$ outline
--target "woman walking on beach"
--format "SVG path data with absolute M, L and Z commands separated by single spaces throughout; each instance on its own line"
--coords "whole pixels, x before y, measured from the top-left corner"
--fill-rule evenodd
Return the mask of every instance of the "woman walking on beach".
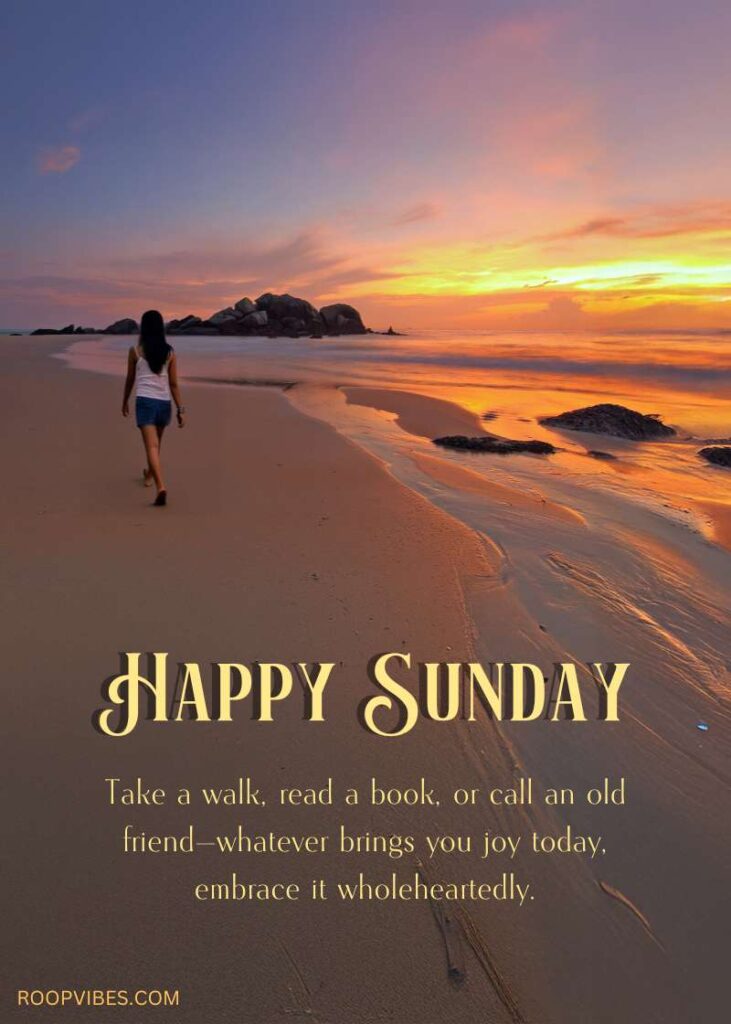
M 129 399 L 136 381 L 136 400 L 135 405 L 136 423 L 141 432 L 148 463 L 143 472 L 145 487 L 155 484 L 157 491 L 154 506 L 166 506 L 167 492 L 162 474 L 160 451 L 163 434 L 171 419 L 172 399 L 176 405 L 178 427 L 184 427 L 184 415 L 178 383 L 176 355 L 166 339 L 163 317 L 157 310 L 148 310 L 141 318 L 139 343 L 129 349 L 127 371 L 122 408 L 123 417 L 129 416 Z

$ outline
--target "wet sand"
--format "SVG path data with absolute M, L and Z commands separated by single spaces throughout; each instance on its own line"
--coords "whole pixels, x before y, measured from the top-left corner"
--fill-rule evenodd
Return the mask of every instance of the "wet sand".
M 715 589 L 693 589 L 694 560 L 683 561 L 663 534 L 618 556 L 626 573 L 650 572 L 645 601 L 632 603 L 613 577 L 617 539 L 530 499 L 510 505 L 504 490 L 488 495 L 484 522 L 473 528 L 457 514 L 461 490 L 475 501 L 474 480 L 432 465 L 417 488 L 329 424 L 313 418 L 278 388 L 188 387 L 189 425 L 164 441 L 171 506 L 157 511 L 139 482 L 141 447 L 132 424 L 119 416 L 121 381 L 67 368 L 48 357 L 58 342 L 3 338 L 2 443 L 7 485 L 0 500 L 5 539 L 3 620 L 8 634 L 4 712 L 7 770 L 3 813 L 12 826 L 5 845 L 5 872 L 12 889 L 5 921 L 4 973 L 9 987 L 180 987 L 183 997 L 175 1022 L 274 1021 L 301 1018 L 324 1022 L 605 1024 L 720 1020 L 726 1011 L 724 893 L 729 863 L 728 680 L 723 671 L 728 622 Z M 341 819 L 353 833 L 518 831 L 535 827 L 557 832 L 566 824 L 605 835 L 607 852 L 599 861 L 529 857 L 480 867 L 442 854 L 422 867 L 427 878 L 458 881 L 515 868 L 535 886 L 536 899 L 523 906 L 487 903 L 450 907 L 448 916 L 426 903 L 301 902 L 287 906 L 195 903 L 194 883 L 238 874 L 307 882 L 313 875 L 350 880 L 362 869 L 375 879 L 419 869 L 416 859 L 355 858 L 228 860 L 220 855 L 126 856 L 120 853 L 121 825 L 180 833 L 191 819 L 205 831 L 240 821 L 256 832 L 332 830 Z M 374 653 L 407 649 L 417 661 L 503 658 L 548 664 L 563 657 L 637 662 L 620 725 L 422 723 L 404 738 L 383 740 L 362 730 L 354 713 L 360 697 L 373 693 L 363 669 Z M 175 661 L 331 660 L 339 666 L 324 724 L 301 722 L 301 705 L 290 701 L 274 723 L 145 725 L 124 741 L 98 736 L 88 722 L 119 650 L 168 650 Z M 627 808 L 465 812 L 444 799 L 438 809 L 280 810 L 272 803 L 254 812 L 108 809 L 103 778 L 143 776 L 158 785 L 224 785 L 245 774 L 274 791 L 280 785 L 366 786 L 371 776 L 405 786 L 425 776 L 444 794 L 459 786 L 503 786 L 528 773 L 541 785 L 587 786 L 624 774 L 631 795 Z M 137 1013 L 111 1009 L 97 1018 L 136 1022 Z M 43 1020 L 49 1011 L 22 1011 L 16 1019 Z M 698 635 L 702 599 L 709 624 Z M 706 735 L 694 728 L 701 717 L 712 726 Z M 432 428 L 422 407 L 416 427 Z M 627 526 L 638 537 L 646 520 Z
M 394 415 L 396 423 L 408 432 L 427 438 L 455 434 L 465 434 L 475 436 L 485 432 L 478 417 L 454 403 L 421 395 L 417 393 L 402 392 L 394 389 L 381 389 L 361 387 L 343 387 L 343 391 L 349 403 L 377 408 Z

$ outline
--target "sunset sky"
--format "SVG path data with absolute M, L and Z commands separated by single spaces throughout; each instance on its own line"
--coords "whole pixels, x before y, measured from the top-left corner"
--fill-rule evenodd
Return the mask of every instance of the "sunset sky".
M 0 80 L 6 104 L 0 146 L 3 189 L 0 326 L 59 326 L 70 321 L 96 327 L 155 305 L 167 315 L 208 314 L 245 295 L 287 290 L 316 302 L 353 301 L 372 326 L 536 329 L 731 328 L 731 4 L 726 0 L 643 0 L 387 2 L 216 0 L 206 3 L 6 0 L 2 17 L 3 51 Z

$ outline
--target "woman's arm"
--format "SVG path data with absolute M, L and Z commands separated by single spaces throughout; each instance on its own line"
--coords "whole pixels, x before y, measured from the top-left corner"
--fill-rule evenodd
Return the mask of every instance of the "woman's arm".
M 134 348 L 130 346 L 128 357 L 127 373 L 125 382 L 122 409 L 122 415 L 126 418 L 129 414 L 129 400 L 134 384 L 136 372 L 136 366 L 137 358 Z
M 184 415 L 185 411 L 182 405 L 182 400 L 178 380 L 176 355 L 173 351 L 171 355 L 168 368 L 168 374 L 171 393 L 177 409 L 177 419 L 179 427 L 184 427 Z

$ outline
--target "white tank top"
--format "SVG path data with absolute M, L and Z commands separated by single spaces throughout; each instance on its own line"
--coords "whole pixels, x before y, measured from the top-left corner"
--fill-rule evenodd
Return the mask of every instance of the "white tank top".
M 172 350 L 169 355 L 159 374 L 155 374 L 151 369 L 139 346 L 135 349 L 137 354 L 136 373 L 136 396 L 166 401 L 171 401 L 171 394 L 168 373 L 168 366 Z

